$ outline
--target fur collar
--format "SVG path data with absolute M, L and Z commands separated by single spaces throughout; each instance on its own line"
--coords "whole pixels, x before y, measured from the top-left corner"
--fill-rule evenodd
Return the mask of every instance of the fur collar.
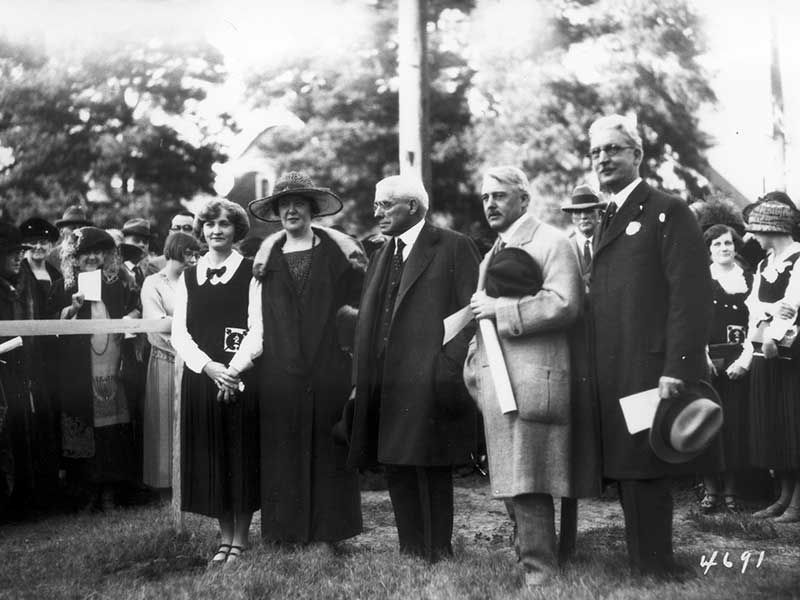
M 366 255 L 360 243 L 349 236 L 335 229 L 321 226 L 312 226 L 312 230 L 318 233 L 322 233 L 331 239 L 338 247 L 353 268 L 362 272 L 366 272 L 367 262 Z M 263 278 L 265 268 L 275 244 L 286 239 L 286 232 L 282 230 L 270 235 L 264 240 L 254 258 L 253 271 L 254 276 L 259 279 Z

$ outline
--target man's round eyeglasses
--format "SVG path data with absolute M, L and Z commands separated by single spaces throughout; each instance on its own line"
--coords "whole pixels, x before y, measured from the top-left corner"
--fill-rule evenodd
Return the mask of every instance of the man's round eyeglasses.
M 176 232 L 181 231 L 189 233 L 193 232 L 193 225 L 187 225 L 175 225 L 170 227 L 170 230 Z
M 607 145 L 591 148 L 587 155 L 587 156 L 593 160 L 597 160 L 600 156 L 601 152 L 604 152 L 609 157 L 614 157 L 622 151 L 626 149 L 634 149 L 630 146 L 622 146 L 615 144 L 609 144 Z

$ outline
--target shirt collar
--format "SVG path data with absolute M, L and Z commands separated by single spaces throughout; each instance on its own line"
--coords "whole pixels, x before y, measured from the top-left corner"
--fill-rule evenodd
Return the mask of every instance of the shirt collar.
M 403 241 L 405 245 L 403 249 L 403 259 L 405 260 L 408 256 L 422 229 L 425 223 L 424 218 L 422 220 L 401 234 L 396 237 Z
M 529 213 L 524 213 L 515 221 L 503 232 L 499 232 L 498 234 L 500 238 L 505 244 L 509 244 L 512 239 L 514 235 L 523 223 L 527 221 L 529 217 Z
M 592 237 L 588 237 L 581 233 L 579 230 L 575 229 L 574 232 L 578 242 L 582 245 L 587 241 L 589 241 L 591 245 L 593 239 L 593 235 Z
M 769 253 L 771 258 L 768 262 L 776 263 L 782 261 L 796 252 L 800 251 L 800 242 L 793 242 L 783 250 L 778 256 L 773 253 Z
M 614 202 L 619 210 L 620 206 L 621 207 L 638 184 L 642 181 L 641 177 L 638 177 L 629 184 L 619 192 L 611 196 L 610 200 Z
M 226 269 L 222 276 L 213 278 L 212 285 L 227 283 L 233 276 L 244 258 L 234 249 L 229 256 L 222 264 L 214 268 L 220 268 L 224 266 Z M 204 284 L 207 280 L 206 275 L 207 268 L 212 268 L 206 254 L 201 257 L 198 261 L 196 271 L 197 282 L 199 286 Z

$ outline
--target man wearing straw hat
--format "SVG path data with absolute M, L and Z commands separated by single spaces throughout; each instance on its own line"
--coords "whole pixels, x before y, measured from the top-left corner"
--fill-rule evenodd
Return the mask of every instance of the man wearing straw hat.
M 530 200 L 527 177 L 516 167 L 503 166 L 489 169 L 484 176 L 481 195 L 487 222 L 499 237 L 481 264 L 478 289 L 470 301 L 475 319 L 492 321 L 494 330 L 487 331 L 481 322 L 481 333 L 472 339 L 463 375 L 483 415 L 493 496 L 504 500 L 515 527 L 515 549 L 524 568 L 527 587 L 544 585 L 557 570 L 553 496 L 576 498 L 596 495 L 600 489 L 599 456 L 593 444 L 597 440 L 590 398 L 579 404 L 571 379 L 571 332 L 581 311 L 583 292 L 577 261 L 566 236 L 527 212 Z M 490 363 L 498 357 L 504 360 L 515 406 L 503 407 L 500 396 L 503 392 Z M 503 353 L 490 358 L 490 336 L 498 340 Z M 575 339 L 582 343 L 582 328 Z
M 594 249 L 590 294 L 601 427 L 604 477 L 618 482 L 625 521 L 627 548 L 633 573 L 669 577 L 685 575 L 674 561 L 672 543 L 673 502 L 667 477 L 695 474 L 699 468 L 691 462 L 668 462 L 654 452 L 646 431 L 630 434 L 619 399 L 657 388 L 657 401 L 668 404 L 683 397 L 689 384 L 701 380 L 705 373 L 705 350 L 712 314 L 712 291 L 704 241 L 696 220 L 685 202 L 652 188 L 638 176 L 643 154 L 642 141 L 633 123 L 618 114 L 597 119 L 589 129 L 590 156 L 602 190 L 611 195 Z

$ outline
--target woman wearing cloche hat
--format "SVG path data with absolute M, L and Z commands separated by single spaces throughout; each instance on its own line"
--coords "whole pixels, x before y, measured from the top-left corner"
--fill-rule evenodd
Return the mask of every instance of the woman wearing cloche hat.
M 747 303 L 750 313 L 744 353 L 727 370 L 732 380 L 751 370 L 749 419 L 751 424 L 750 449 L 751 461 L 755 466 L 772 469 L 781 476 L 781 495 L 775 503 L 753 515 L 762 518 L 774 518 L 776 522 L 800 522 L 800 382 L 800 343 L 796 342 L 800 301 L 800 243 L 793 240 L 800 214 L 791 200 L 784 192 L 770 192 L 757 202 L 746 207 L 743 213 L 747 229 L 767 253 L 767 257 L 759 264 Z
M 250 329 L 230 367 L 241 371 L 257 356 L 263 354 L 260 365 L 261 463 L 261 534 L 266 541 L 328 544 L 357 535 L 362 527 L 358 474 L 345 466 L 347 447 L 335 444 L 331 428 L 341 414 L 350 392 L 351 359 L 349 355 L 366 262 L 363 252 L 356 241 L 341 232 L 311 224 L 315 216 L 331 215 L 342 209 L 342 202 L 332 191 L 316 186 L 307 174 L 291 171 L 280 178 L 270 196 L 249 203 L 250 212 L 261 221 L 280 221 L 284 229 L 267 238 L 256 255 L 254 285 L 251 291 L 249 317 Z
M 90 490 L 97 508 L 109 508 L 114 505 L 117 489 L 133 480 L 133 434 L 128 399 L 120 378 L 122 334 L 95 334 L 90 336 L 76 335 L 59 337 L 58 385 L 62 414 L 62 452 L 68 478 Z M 117 249 L 114 240 L 107 232 L 95 227 L 82 227 L 74 231 L 62 250 L 62 271 L 65 278 L 54 289 L 53 293 L 62 319 L 118 319 L 134 311 L 138 298 L 117 276 L 115 267 Z M 94 275 L 99 282 L 100 298 L 86 297 L 86 289 L 79 282 L 80 274 Z

